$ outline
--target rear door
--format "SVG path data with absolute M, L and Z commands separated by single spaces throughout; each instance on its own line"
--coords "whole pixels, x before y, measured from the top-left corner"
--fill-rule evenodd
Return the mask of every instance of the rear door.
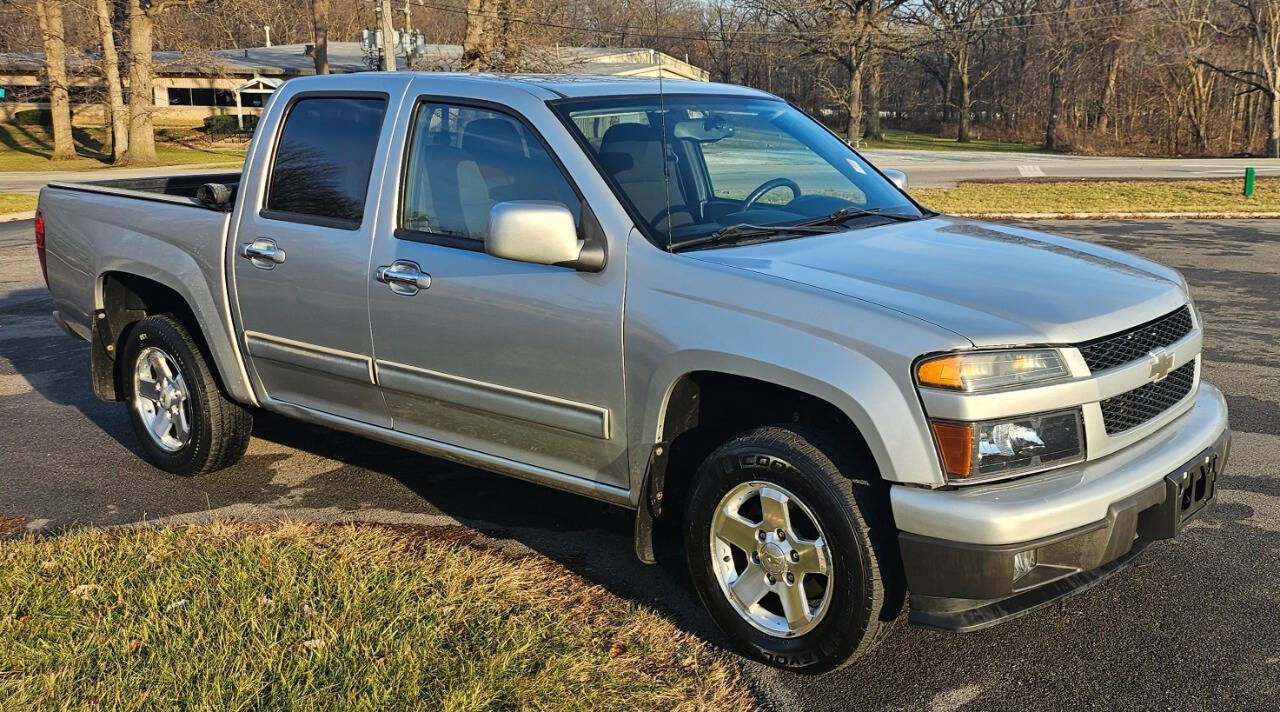
M 375 176 L 381 176 L 385 159 L 389 96 L 382 93 L 299 93 L 290 98 L 270 158 L 270 168 L 257 206 L 244 205 L 235 234 L 233 277 L 244 344 L 262 396 L 389 428 L 391 421 L 374 380 L 368 313 L 368 259 L 377 207 Z
M 560 473 L 622 487 L 627 485 L 621 327 L 625 280 L 623 235 L 609 235 L 608 264 L 597 274 L 501 259 L 486 254 L 483 247 L 490 207 L 506 200 L 551 200 L 569 207 L 581 225 L 591 218 L 579 190 L 555 158 L 550 139 L 580 152 L 543 102 L 518 89 L 495 88 L 494 104 L 455 90 L 479 83 L 457 84 L 444 79 L 439 87 L 452 89 L 448 98 L 409 94 L 393 153 L 402 163 L 397 173 L 402 181 L 398 205 L 384 209 L 373 249 L 370 308 L 378 377 L 397 430 L 546 470 L 540 476 L 553 480 Z M 417 286 L 378 281 L 378 268 L 410 269 L 424 277 Z M 544 138 L 521 113 L 540 111 L 556 134 Z M 420 82 L 433 87 L 437 80 L 424 78 Z

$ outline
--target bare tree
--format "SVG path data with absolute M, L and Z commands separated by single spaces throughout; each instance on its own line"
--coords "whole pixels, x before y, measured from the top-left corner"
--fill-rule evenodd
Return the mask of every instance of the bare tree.
M 74 159 L 76 155 L 72 133 L 66 62 L 66 45 L 63 19 L 62 0 L 36 0 L 35 8 L 44 50 L 46 71 L 49 84 L 49 98 L 53 136 L 53 149 L 50 159 L 56 161 Z
M 313 55 L 316 74 L 326 74 L 330 72 L 328 61 L 328 28 L 329 16 L 328 0 L 312 0 L 311 4 L 313 23 L 314 46 Z
M 761 9 L 777 18 L 790 32 L 801 56 L 828 62 L 843 70 L 844 81 L 839 83 L 820 76 L 820 82 L 829 97 L 842 103 L 847 113 L 846 137 L 851 143 L 862 139 L 864 77 L 875 48 L 875 35 L 887 14 L 901 4 L 904 0 L 755 0 Z
M 141 164 L 153 163 L 157 161 L 154 131 L 154 64 L 153 59 L 154 29 L 157 18 L 176 7 L 206 3 L 212 0 L 152 0 L 144 4 L 143 0 L 128 0 L 129 46 L 129 112 L 128 149 L 116 163 Z
M 1269 131 L 1265 150 L 1267 157 L 1280 158 L 1280 3 L 1275 0 L 1230 0 L 1228 5 L 1233 11 L 1213 27 L 1220 36 L 1244 38 L 1251 54 L 1252 66 L 1239 68 L 1228 67 L 1210 58 L 1198 57 L 1201 63 L 1245 85 L 1252 91 L 1261 92 L 1269 101 Z
M 110 125 L 109 137 L 111 153 L 113 160 L 123 155 L 128 149 L 128 117 L 124 102 L 118 53 L 116 49 L 112 9 L 107 0 L 95 0 L 94 8 L 99 32 L 99 43 L 102 54 L 101 70 L 107 94 L 107 108 Z
M 976 46 L 985 36 L 990 26 L 987 21 L 992 0 L 923 0 L 918 11 L 913 14 L 913 19 L 932 34 L 941 53 L 946 57 L 958 83 L 956 100 L 953 104 L 957 114 L 957 141 L 963 143 L 970 142 L 970 124 L 973 105 L 972 86 L 974 79 L 973 56 Z M 987 77 L 989 71 L 980 75 L 979 82 Z M 950 102 L 952 97 L 948 96 L 943 99 Z

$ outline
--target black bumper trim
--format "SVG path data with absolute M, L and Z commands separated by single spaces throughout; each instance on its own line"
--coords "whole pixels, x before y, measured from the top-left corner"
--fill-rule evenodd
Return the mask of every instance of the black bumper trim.
M 901 532 L 898 538 L 911 601 L 910 623 L 926 627 L 958 632 L 982 629 L 1020 616 L 1089 588 L 1126 566 L 1152 542 L 1174 537 L 1186 522 L 1201 512 L 1216 495 L 1216 481 L 1225 466 L 1232 436 L 1228 429 L 1210 446 L 1150 487 L 1111 505 L 1104 520 L 1038 540 L 995 546 L 958 543 Z M 1012 577 L 1014 557 L 1018 552 L 1036 550 L 1037 565 L 1015 581 Z

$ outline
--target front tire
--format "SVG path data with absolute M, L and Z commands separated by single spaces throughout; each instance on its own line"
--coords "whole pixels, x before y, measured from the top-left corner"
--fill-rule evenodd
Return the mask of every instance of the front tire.
M 237 462 L 246 451 L 252 431 L 252 416 L 247 410 L 225 397 L 197 343 L 181 322 L 169 315 L 153 315 L 138 321 L 129 332 L 121 350 L 120 375 L 132 426 L 140 442 L 147 460 L 158 468 L 174 474 L 191 475 L 219 470 Z
M 755 657 L 771 665 L 813 674 L 834 670 L 866 654 L 880 642 L 901 610 L 902 592 L 897 581 L 893 531 L 886 504 L 860 472 L 847 471 L 857 466 L 835 446 L 823 443 L 822 433 L 797 426 L 781 425 L 751 429 L 715 450 L 700 467 L 685 512 L 685 552 L 696 591 L 718 626 Z

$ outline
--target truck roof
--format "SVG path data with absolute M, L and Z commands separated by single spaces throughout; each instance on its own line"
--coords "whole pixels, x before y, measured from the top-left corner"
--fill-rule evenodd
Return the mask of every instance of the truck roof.
M 528 90 L 535 87 L 561 98 L 574 98 L 604 96 L 655 95 L 659 93 L 710 94 L 778 98 L 764 91 L 731 84 L 680 79 L 659 79 L 650 77 L 621 77 L 613 75 L 566 74 L 507 74 L 422 71 L 371 72 L 348 75 L 326 75 L 326 79 L 335 76 L 364 76 L 375 75 L 403 77 L 407 74 L 443 79 L 465 79 L 471 81 L 489 82 Z M 316 81 L 310 77 L 303 77 L 302 81 Z

